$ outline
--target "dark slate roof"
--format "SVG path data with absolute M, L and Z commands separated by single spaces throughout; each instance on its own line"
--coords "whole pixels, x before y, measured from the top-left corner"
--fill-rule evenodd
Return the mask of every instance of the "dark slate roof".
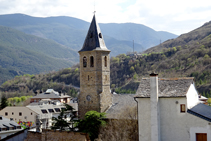
M 201 103 L 197 105 L 190 109 L 189 108 L 187 112 L 196 116 L 203 119 L 208 121 L 211 122 L 211 107 Z
M 89 51 L 98 50 L 109 51 L 106 46 L 101 32 L 98 24 L 96 21 L 95 15 L 94 15 L 88 32 L 82 48 L 79 52 L 84 51 Z
M 188 90 L 191 84 L 194 82 L 193 77 L 185 77 L 181 78 L 159 78 L 158 81 L 158 93 L 159 97 L 185 97 Z M 140 83 L 135 97 L 139 97 L 142 98 L 146 97 L 150 97 L 150 78 L 143 78 Z
M 122 112 L 126 112 L 126 110 L 135 108 L 137 105 L 136 101 L 134 99 L 134 94 L 113 94 L 113 100 L 112 105 L 106 112 L 106 117 L 110 119 L 119 119 L 119 114 L 122 114 Z M 126 116 L 125 118 L 127 118 Z

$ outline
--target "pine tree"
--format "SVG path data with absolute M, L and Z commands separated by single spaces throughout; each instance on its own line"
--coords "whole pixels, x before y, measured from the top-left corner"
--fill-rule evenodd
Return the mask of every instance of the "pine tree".
M 1 99 L 1 106 L 0 104 L 1 109 L 3 109 L 8 106 L 7 98 L 6 98 L 4 94 Z

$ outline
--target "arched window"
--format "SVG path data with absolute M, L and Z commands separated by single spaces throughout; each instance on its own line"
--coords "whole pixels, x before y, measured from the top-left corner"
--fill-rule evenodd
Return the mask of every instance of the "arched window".
M 92 55 L 90 58 L 90 67 L 94 67 L 94 57 Z
M 83 67 L 87 67 L 87 59 L 84 55 L 83 60 Z
M 107 66 L 107 56 L 104 57 L 104 63 L 106 64 L 104 64 L 106 68 Z

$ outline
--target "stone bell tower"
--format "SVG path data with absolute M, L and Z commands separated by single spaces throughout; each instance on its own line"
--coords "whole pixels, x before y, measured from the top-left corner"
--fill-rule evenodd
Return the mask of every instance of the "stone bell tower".
M 109 56 L 110 50 L 108 50 L 106 46 L 101 32 L 98 24 L 96 21 L 95 15 L 94 15 L 85 40 L 82 48 L 79 52 L 80 58 L 80 93 L 78 98 L 79 118 L 84 118 L 85 113 L 91 110 L 94 110 L 100 112 L 105 112 L 112 104 L 112 95 L 110 92 L 110 58 Z

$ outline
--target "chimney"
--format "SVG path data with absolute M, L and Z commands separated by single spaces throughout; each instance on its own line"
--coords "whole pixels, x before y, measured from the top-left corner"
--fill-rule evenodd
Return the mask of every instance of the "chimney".
M 158 74 L 154 73 L 151 73 L 150 76 L 150 95 L 151 111 L 151 141 L 160 141 L 160 126 L 159 128 L 160 124 L 159 111 L 159 106 L 158 89 Z

